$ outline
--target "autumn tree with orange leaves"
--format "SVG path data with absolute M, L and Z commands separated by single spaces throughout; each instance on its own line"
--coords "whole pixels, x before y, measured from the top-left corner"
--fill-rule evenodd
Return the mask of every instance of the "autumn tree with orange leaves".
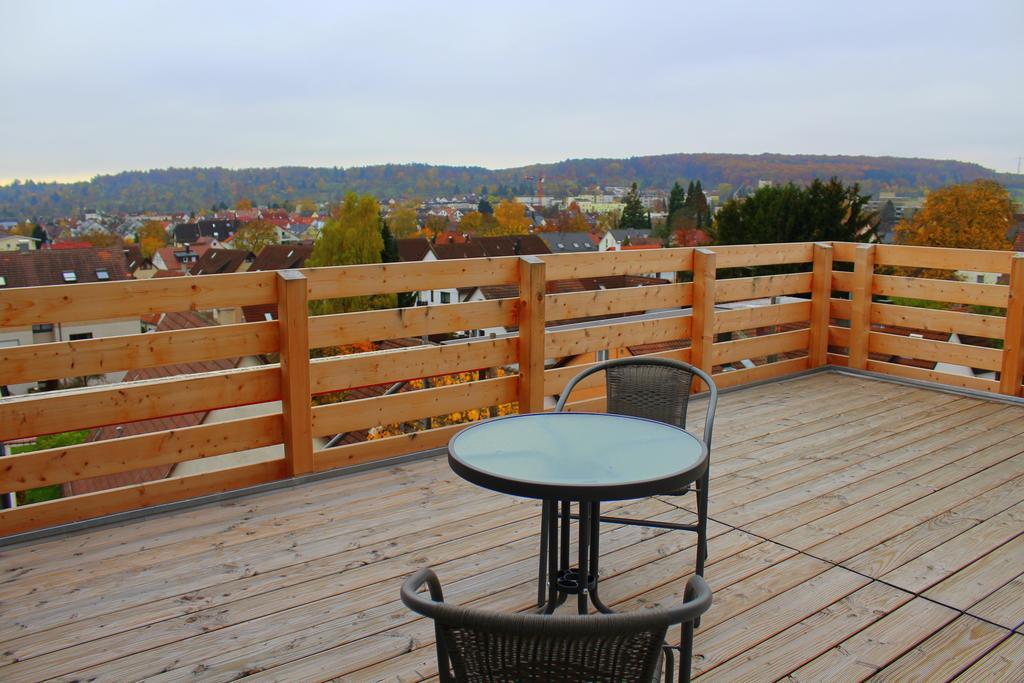
M 485 233 L 492 236 L 513 235 L 523 235 L 528 233 L 532 222 L 526 215 L 525 206 L 516 202 L 508 200 L 503 200 L 495 207 L 494 214 L 496 225 Z
M 1007 233 L 1013 221 L 1013 203 L 1007 190 L 997 182 L 982 179 L 963 184 L 951 185 L 932 192 L 928 195 L 922 208 L 909 219 L 901 222 L 895 227 L 896 241 L 901 244 L 972 249 L 1006 250 L 1012 248 Z

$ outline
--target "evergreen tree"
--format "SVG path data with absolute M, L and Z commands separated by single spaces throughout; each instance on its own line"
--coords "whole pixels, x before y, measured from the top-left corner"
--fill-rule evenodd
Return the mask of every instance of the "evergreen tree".
M 626 197 L 625 204 L 619 222 L 619 229 L 629 229 L 642 230 L 648 228 L 648 220 L 641 201 L 639 195 L 637 183 L 633 182 L 630 190 Z
M 35 224 L 32 230 L 32 236 L 37 242 L 37 248 L 49 242 L 49 238 L 46 232 L 39 224 Z
M 485 197 L 480 199 L 477 209 L 479 213 L 486 215 L 490 215 L 494 213 L 493 207 L 489 201 Z
M 667 210 L 669 222 L 671 219 L 673 214 L 684 206 L 686 197 L 685 192 L 678 182 L 675 182 L 670 192 Z

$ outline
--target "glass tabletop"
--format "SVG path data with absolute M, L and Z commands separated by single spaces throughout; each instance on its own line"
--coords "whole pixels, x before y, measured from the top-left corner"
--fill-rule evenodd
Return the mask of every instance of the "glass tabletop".
M 504 417 L 472 425 L 453 437 L 449 445 L 450 464 L 459 475 L 482 486 L 517 495 L 545 498 L 561 497 L 572 500 L 609 500 L 645 496 L 679 489 L 702 474 L 706 459 L 706 449 L 701 441 L 684 430 L 656 421 L 620 415 L 585 413 L 544 413 Z

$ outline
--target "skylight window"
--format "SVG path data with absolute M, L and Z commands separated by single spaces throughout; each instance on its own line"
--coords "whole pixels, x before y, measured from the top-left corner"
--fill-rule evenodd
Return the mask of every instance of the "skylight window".
M 64 282 L 71 283 L 77 282 L 77 276 L 74 270 L 67 271 L 63 271 L 62 276 Z
M 5 276 L 0 276 L 0 287 L 6 287 L 7 283 L 6 278 Z
M 109 273 L 107 269 L 96 269 L 96 279 L 102 281 L 106 281 L 110 279 Z

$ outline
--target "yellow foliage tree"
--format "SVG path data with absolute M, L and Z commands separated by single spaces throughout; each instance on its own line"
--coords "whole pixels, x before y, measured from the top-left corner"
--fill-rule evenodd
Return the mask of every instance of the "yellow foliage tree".
M 167 244 L 167 233 L 163 224 L 158 221 L 148 221 L 138 230 L 138 243 L 144 259 L 151 259 L 158 249 Z
M 243 198 L 238 200 L 236 204 L 236 210 L 248 210 L 253 208 L 253 204 L 251 200 L 246 198 Z
M 970 183 L 953 185 L 934 191 L 927 196 L 923 207 L 911 218 L 896 225 L 896 240 L 901 244 L 958 248 L 1004 250 L 1012 248 L 1006 233 L 1013 222 L 1013 204 L 1009 193 L 1002 185 L 990 180 L 977 180 Z
M 418 226 L 417 206 L 416 202 L 403 202 L 396 207 L 388 216 L 388 222 L 389 228 L 396 239 L 408 238 L 416 234 Z
M 276 226 L 266 220 L 254 220 L 243 224 L 235 234 L 231 242 L 232 248 L 246 250 L 256 255 L 268 244 L 278 244 L 279 240 Z
M 520 235 L 527 234 L 532 223 L 525 213 L 525 206 L 516 202 L 508 200 L 502 200 L 495 209 L 494 214 L 496 225 L 485 234 L 492 235 Z
M 30 237 L 32 236 L 35 225 L 32 221 L 24 221 L 19 223 L 9 230 L 11 234 L 26 237 Z

